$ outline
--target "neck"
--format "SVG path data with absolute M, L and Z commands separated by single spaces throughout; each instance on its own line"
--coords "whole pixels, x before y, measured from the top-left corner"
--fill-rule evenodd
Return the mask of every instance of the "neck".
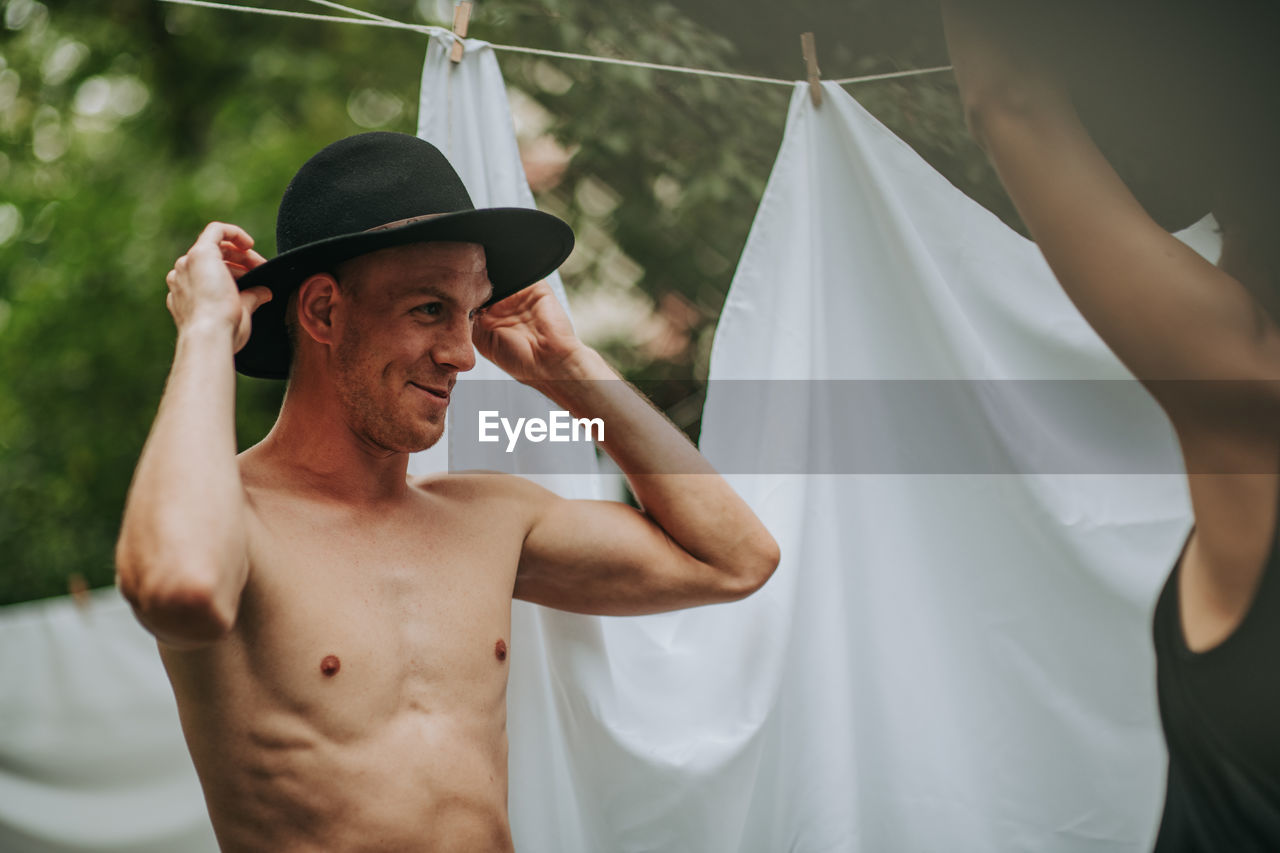
M 352 428 L 330 385 L 302 380 L 290 382 L 279 417 L 269 434 L 250 452 L 267 459 L 294 483 L 346 504 L 371 506 L 402 498 L 408 490 L 406 478 L 409 454 L 380 447 Z

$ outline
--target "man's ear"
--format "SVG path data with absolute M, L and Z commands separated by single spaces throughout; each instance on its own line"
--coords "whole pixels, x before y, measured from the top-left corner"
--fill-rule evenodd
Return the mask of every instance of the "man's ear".
M 334 307 L 341 301 L 342 296 L 335 279 L 330 273 L 318 273 L 307 278 L 300 286 L 298 292 L 298 321 L 300 326 L 313 340 L 323 344 L 332 344 L 334 339 L 333 318 Z

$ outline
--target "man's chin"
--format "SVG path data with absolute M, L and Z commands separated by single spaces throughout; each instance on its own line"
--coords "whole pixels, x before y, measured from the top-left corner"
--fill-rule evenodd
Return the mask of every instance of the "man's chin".
M 444 434 L 444 424 L 424 423 L 406 424 L 402 422 L 397 428 L 370 429 L 364 433 L 368 442 L 389 452 L 409 454 L 426 450 L 436 445 Z
M 431 436 L 421 438 L 418 445 L 409 449 L 408 452 L 412 453 L 425 451 L 433 447 L 439 442 L 443 435 L 442 431 Z
M 436 445 L 444 435 L 444 427 L 443 423 L 438 424 L 432 423 L 430 425 L 417 431 L 412 438 L 406 451 L 411 453 L 425 451 Z

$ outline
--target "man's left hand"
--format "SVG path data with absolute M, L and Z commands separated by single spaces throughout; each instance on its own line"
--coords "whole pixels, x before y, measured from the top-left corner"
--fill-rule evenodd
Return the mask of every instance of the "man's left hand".
M 547 283 L 543 280 L 492 305 L 477 316 L 473 329 L 473 341 L 479 352 L 517 380 L 528 383 L 561 378 L 566 361 L 585 347 L 574 333 L 570 320 Z

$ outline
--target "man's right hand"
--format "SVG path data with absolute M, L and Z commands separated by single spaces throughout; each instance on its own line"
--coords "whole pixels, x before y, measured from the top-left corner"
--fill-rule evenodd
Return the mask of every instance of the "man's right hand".
M 249 270 L 265 262 L 264 258 L 252 249 L 253 239 L 246 231 L 232 224 L 211 222 L 186 254 L 179 258 L 165 279 L 169 289 L 166 304 L 180 332 L 204 323 L 227 326 L 233 331 L 234 352 L 238 352 L 248 340 L 251 330 L 251 316 L 258 307 L 273 298 L 271 292 L 265 285 L 239 291 L 235 281 Z
M 141 621 L 161 642 L 176 648 L 195 648 L 218 641 L 233 628 L 249 570 L 246 497 L 236 457 L 235 415 L 235 374 L 226 355 L 228 342 L 238 351 L 249 338 L 252 312 L 272 296 L 266 286 L 239 291 L 236 278 L 265 261 L 252 250 L 252 238 L 237 226 L 213 221 L 166 277 L 169 290 L 166 302 L 179 331 L 174 360 L 157 415 L 139 461 L 127 499 L 116 556 L 119 587 Z

